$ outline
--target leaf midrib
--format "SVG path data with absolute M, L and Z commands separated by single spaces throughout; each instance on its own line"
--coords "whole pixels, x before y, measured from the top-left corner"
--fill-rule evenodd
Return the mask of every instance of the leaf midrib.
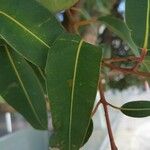
M 144 43 L 143 48 L 147 49 L 148 45 L 149 35 L 150 26 L 149 28 L 150 24 L 150 0 L 148 0 L 147 8 L 146 21 L 146 26 L 145 30 L 146 28 L 145 32 Z
M 0 11 L 0 14 L 4 16 L 10 20 L 15 23 L 20 27 L 31 35 L 35 38 L 41 43 L 48 48 L 50 48 L 50 46 L 39 37 L 31 31 L 21 23 L 14 18 L 9 15 L 6 13 L 2 11 Z
M 42 121 L 41 123 L 40 119 L 36 113 L 36 111 L 34 107 L 31 102 L 30 97 L 25 87 L 24 86 L 23 81 L 22 81 L 18 71 L 17 70 L 17 69 L 11 56 L 7 46 L 5 44 L 5 49 L 11 64 L 18 79 L 21 86 L 26 97 L 28 102 L 31 107 L 31 109 L 33 112 L 33 113 L 35 116 L 37 120 L 41 126 L 42 128 L 46 128 L 42 125 Z
M 121 107 L 120 109 L 123 111 L 150 111 L 150 108 L 125 108 Z
M 70 114 L 69 129 L 69 150 L 71 150 L 71 138 L 72 124 L 73 109 L 74 97 L 75 88 L 76 80 L 77 71 L 79 56 L 80 52 L 83 42 L 83 40 L 81 40 L 78 47 L 76 55 L 75 65 L 74 68 L 73 81 L 72 85 L 71 98 Z

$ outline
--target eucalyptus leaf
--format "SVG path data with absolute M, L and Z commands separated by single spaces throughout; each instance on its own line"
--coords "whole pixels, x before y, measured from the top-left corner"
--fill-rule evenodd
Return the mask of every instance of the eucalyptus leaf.
M 86 133 L 86 134 L 83 144 L 84 146 L 88 141 L 89 139 L 92 134 L 93 130 L 93 123 L 92 119 L 91 119 L 88 129 Z
M 49 10 L 49 11 L 54 12 L 58 12 L 62 10 L 68 9 L 80 0 L 35 0 L 37 1 Z
M 35 128 L 38 129 L 43 129 L 41 130 L 47 129 L 47 114 L 44 93 L 41 86 L 39 81 L 31 67 L 28 64 L 25 60 L 14 51 L 7 46 L 0 47 L 0 94 L 7 103 L 9 104 L 26 118 L 29 123 Z
M 136 117 L 138 118 L 150 116 L 150 101 L 133 101 L 129 102 L 123 105 L 121 108 L 122 113 L 123 113 L 128 116 L 132 117 Z
M 102 55 L 102 49 L 89 44 L 81 40 L 79 36 L 70 35 L 69 33 L 64 35 L 60 36 L 54 44 L 49 52 L 48 59 L 46 67 L 47 87 L 50 102 L 54 132 L 50 142 L 52 147 L 57 147 L 61 150 L 77 150 L 81 147 L 84 142 L 91 118 L 91 114 L 93 107 L 97 90 L 97 86 L 99 77 L 100 64 Z
M 0 38 L 1 38 L 6 41 L 8 45 L 12 47 L 15 51 L 22 55 L 26 59 L 40 67 L 44 68 L 46 63 L 47 54 L 49 49 L 52 44 L 56 39 L 63 31 L 62 27 L 61 26 L 53 15 L 47 10 L 34 0 L 0 0 Z
M 117 18 L 110 16 L 103 16 L 105 17 L 100 17 L 98 20 L 105 24 L 109 29 L 125 41 L 131 49 L 133 53 L 137 56 L 139 56 L 139 52 L 137 47 L 133 41 L 131 37 L 131 32 L 125 23 L 126 22 L 124 22 L 121 20 Z
M 46 81 L 45 70 L 44 70 L 39 67 L 38 67 L 35 65 L 29 62 L 28 61 L 29 64 L 32 68 L 34 72 L 38 78 L 38 79 L 40 82 L 42 86 L 43 90 L 45 94 L 46 95 L 47 95 L 46 88 Z
M 0 104 L 3 103 L 4 103 L 4 101 L 2 97 L 0 95 Z
M 150 47 L 150 0 L 126 0 L 126 9 L 125 14 L 126 22 L 128 25 L 132 33 L 132 36 L 135 43 L 141 48 L 145 48 L 149 49 Z
M 96 6 L 97 6 L 99 11 L 103 14 L 107 15 L 111 14 L 111 10 L 114 2 L 113 0 L 96 0 Z M 90 1 L 91 1 L 92 0 L 90 0 Z

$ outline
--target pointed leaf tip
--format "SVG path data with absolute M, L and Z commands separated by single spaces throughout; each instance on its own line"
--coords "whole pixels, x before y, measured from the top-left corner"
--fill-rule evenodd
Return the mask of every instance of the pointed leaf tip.
M 128 116 L 133 117 L 139 118 L 144 117 L 150 116 L 150 101 L 132 101 L 130 102 L 129 102 L 121 106 L 121 109 L 122 113 Z

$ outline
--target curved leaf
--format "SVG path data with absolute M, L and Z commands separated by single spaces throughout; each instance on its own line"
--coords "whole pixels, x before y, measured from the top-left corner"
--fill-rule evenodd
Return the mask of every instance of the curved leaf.
M 47 10 L 41 6 L 36 1 L 32 0 L 20 0 L 22 1 L 14 0 L 0 0 L 0 37 L 6 41 L 8 45 L 12 47 L 14 50 L 33 63 L 43 68 L 45 67 L 46 60 L 47 56 L 47 53 L 50 47 L 55 40 L 63 31 L 60 25 L 55 18 L 55 17 L 50 14 L 48 10 Z
M 10 49 L 6 46 L 4 47 L 0 47 L 0 94 L 5 100 L 5 101 L 13 107 L 25 117 L 34 128 L 39 129 L 47 129 L 47 114 L 44 93 L 42 89 L 39 81 L 35 75 L 32 69 L 24 59 L 11 49 Z
M 101 52 L 101 48 L 96 47 L 86 43 L 80 39 L 80 37 L 67 34 L 59 37 L 49 52 L 48 59 L 46 67 L 47 87 L 50 103 L 52 115 L 53 124 L 54 128 L 54 133 L 51 139 L 51 144 L 53 147 L 57 147 L 61 150 L 73 150 L 71 149 L 77 150 L 81 147 L 83 142 L 84 142 L 86 133 L 91 119 L 91 114 L 97 90 L 97 86 L 99 77 L 99 73 L 100 63 L 102 55 Z
M 125 41 L 131 49 L 136 56 L 140 55 L 139 54 L 137 46 L 136 46 L 131 37 L 131 32 L 128 28 L 126 24 L 121 20 L 117 18 L 110 16 L 103 16 L 105 17 L 100 17 L 99 20 L 105 24 L 109 29 Z
M 121 108 L 122 113 L 123 113 L 128 116 L 133 117 L 137 117 L 137 118 L 150 116 L 150 101 L 131 101 L 133 102 L 129 102 L 123 105 Z
M 52 12 L 57 12 L 63 10 L 68 9 L 72 6 L 78 1 L 80 0 L 35 0 L 37 1 L 43 5 L 45 7 Z
M 92 134 L 93 130 L 93 120 L 91 119 L 88 129 L 86 133 L 86 135 L 84 139 L 83 145 L 87 143 L 89 139 Z
M 136 44 L 141 48 L 150 48 L 150 0 L 126 0 L 126 13 L 125 11 L 126 22 L 131 30 L 132 34 L 132 36 Z
M 32 68 L 34 72 L 38 78 L 38 79 L 40 82 L 42 86 L 43 90 L 45 94 L 46 95 L 47 95 L 46 88 L 46 81 L 45 70 L 43 70 L 40 68 L 29 62 L 28 61 L 29 64 Z

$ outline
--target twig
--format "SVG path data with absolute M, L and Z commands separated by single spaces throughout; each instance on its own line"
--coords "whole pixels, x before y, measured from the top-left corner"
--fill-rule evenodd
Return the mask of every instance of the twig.
M 103 105 L 104 110 L 105 114 L 105 116 L 107 127 L 108 132 L 110 141 L 111 150 L 118 150 L 118 149 L 115 143 L 112 131 L 109 117 L 108 110 L 108 105 L 104 95 L 103 86 L 100 80 L 99 85 L 99 90 L 101 98 L 101 102 Z
M 150 77 L 150 73 L 146 72 L 142 72 L 134 69 L 135 68 L 121 68 L 112 64 L 104 62 L 103 61 L 103 65 L 113 70 L 119 71 L 125 74 L 132 74 L 145 77 Z
M 129 57 L 123 58 L 119 57 L 113 58 L 106 58 L 102 60 L 105 62 L 110 63 L 121 62 L 134 61 L 139 61 L 140 59 L 140 57 L 130 56 Z
M 82 26 L 89 25 L 96 22 L 97 21 L 94 17 L 93 19 L 86 20 L 82 20 L 78 22 L 75 23 L 74 26 L 75 29 L 78 34 L 78 29 Z
M 115 109 L 120 110 L 123 108 L 119 107 L 118 107 L 114 105 L 107 102 L 107 104 L 111 107 Z
M 125 74 L 132 74 L 145 77 L 150 77 L 150 73 L 146 72 L 144 72 L 138 71 L 138 69 L 140 65 L 143 61 L 147 53 L 147 49 L 145 48 L 141 48 L 142 52 L 141 51 L 141 56 L 139 57 L 131 56 L 124 58 L 117 57 L 119 58 L 117 58 L 103 59 L 103 65 L 113 70 L 119 71 Z M 126 62 L 129 61 L 136 61 L 137 63 L 131 68 L 122 68 L 114 65 L 113 63 L 120 62 Z
M 141 51 L 142 51 L 141 54 L 140 59 L 137 64 L 132 68 L 135 70 L 137 70 L 139 66 L 143 61 L 147 53 L 147 49 L 146 48 L 142 48 Z
M 98 108 L 101 103 L 101 100 L 99 100 L 94 109 L 91 116 L 93 117 L 96 112 L 97 112 Z

